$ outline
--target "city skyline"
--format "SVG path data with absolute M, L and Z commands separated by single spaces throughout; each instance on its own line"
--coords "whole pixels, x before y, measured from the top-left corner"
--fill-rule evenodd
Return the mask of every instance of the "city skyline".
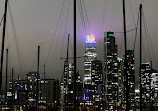
M 158 63 L 157 58 L 158 52 L 156 47 L 157 43 L 156 30 L 158 25 L 156 19 L 158 17 L 154 12 L 156 1 L 128 1 L 122 0 L 116 2 L 108 0 L 106 1 L 102 0 L 98 1 L 94 0 L 75 0 L 51 1 L 43 2 L 42 0 L 29 2 L 29 1 L 16 2 L 14 1 L 5 0 L 0 2 L 5 3 L 2 13 L 0 10 L 0 16 L 2 16 L 0 26 L 0 30 L 2 30 L 1 49 L 0 94 L 0 109 L 22 110 L 26 111 L 51 110 L 65 111 L 69 110 L 80 111 L 104 111 L 109 110 L 138 111 L 157 111 L 158 107 Z M 152 5 L 152 11 L 150 9 Z
M 44 65 L 47 57 L 53 35 L 58 17 L 61 10 L 62 5 L 63 1 L 52 1 L 48 0 L 47 2 L 42 0 L 37 2 L 35 1 L 10 1 L 10 6 L 12 13 L 12 15 L 17 34 L 17 38 L 19 39 L 18 44 L 20 44 L 22 55 L 22 61 L 25 65 L 23 65 L 23 75 L 21 70 L 17 56 L 16 50 L 16 46 L 14 40 L 10 19 L 10 15 L 8 12 L 8 21 L 7 26 L 8 34 L 8 39 L 6 39 L 6 43 L 7 43 L 6 47 L 9 46 L 9 51 L 10 55 L 14 55 L 9 59 L 11 59 L 10 64 L 10 70 L 14 65 L 15 73 L 19 74 L 23 77 L 27 72 L 36 70 L 36 66 L 37 46 L 41 44 L 41 64 Z M 122 20 L 122 1 L 107 1 L 105 2 L 101 0 L 96 2 L 95 0 L 91 0 L 91 2 L 87 0 L 85 4 L 90 26 L 86 25 L 87 32 L 84 35 L 82 31 L 83 29 L 81 23 L 79 9 L 77 7 L 77 42 L 78 40 L 77 47 L 77 56 L 84 56 L 84 50 L 85 38 L 87 34 L 94 34 L 96 38 L 97 51 L 98 55 L 98 59 L 103 60 L 103 33 L 107 31 L 118 32 L 122 32 L 123 25 Z M 73 25 L 72 21 L 73 17 L 72 12 L 72 1 L 70 0 L 70 10 L 68 19 L 68 23 L 67 28 L 65 33 L 63 27 L 60 31 L 59 28 L 62 24 L 65 24 L 66 12 L 68 8 L 69 1 L 66 1 L 64 6 L 65 10 L 62 15 L 58 29 L 56 35 L 54 39 L 53 44 L 50 55 L 48 58 L 48 66 L 46 67 L 47 77 L 56 78 L 60 79 L 62 74 L 61 68 L 63 69 L 64 60 L 60 60 L 61 55 L 65 57 L 66 53 L 64 47 L 62 54 L 61 53 L 62 47 L 66 46 L 66 33 L 70 33 L 72 39 L 73 38 L 72 25 Z M 157 24 L 154 24 L 154 21 L 157 20 L 157 15 L 151 12 L 157 8 L 156 5 L 157 1 L 151 0 L 153 1 L 144 1 L 143 6 L 144 12 L 154 51 L 155 55 L 158 55 L 156 52 L 158 52 L 156 46 L 156 34 Z M 135 22 L 134 24 L 132 17 L 132 10 L 127 8 L 127 30 L 133 29 L 135 24 L 137 20 L 138 9 L 140 1 L 131 1 Z M 115 33 L 116 41 L 118 45 L 119 55 L 120 57 L 123 56 L 124 51 L 123 50 L 123 44 L 122 46 L 123 40 L 122 33 Z M 134 38 L 135 31 L 133 31 L 128 33 L 128 36 L 133 42 Z M 82 64 L 83 66 L 83 58 L 78 61 L 78 69 L 83 69 Z M 1 1 L 1 11 L 5 10 L 4 9 L 4 1 Z M 129 49 L 133 49 L 133 43 L 129 41 Z M 148 52 L 145 48 L 145 52 L 146 60 L 148 57 Z M 128 0 L 125 4 L 130 7 L 130 3 Z M 157 68 L 155 65 L 156 59 L 153 62 L 153 67 Z M 41 73 L 43 71 L 43 67 L 41 66 L 40 69 Z M 65 37 L 63 46 L 61 45 L 63 41 L 63 37 Z M 56 63 L 61 67 L 56 67 L 55 63 Z M 83 70 L 81 70 L 81 76 L 83 76 Z M 70 55 L 72 58 L 72 51 L 70 51 Z M 3 11 L 1 12 L 0 14 L 2 18 Z M 136 54 L 136 59 L 138 59 L 138 54 Z M 92 28 L 92 32 L 88 29 Z M 146 46 L 146 42 L 145 42 L 144 46 Z M 71 48 L 73 45 L 71 42 Z M 150 61 L 147 60 L 143 62 Z

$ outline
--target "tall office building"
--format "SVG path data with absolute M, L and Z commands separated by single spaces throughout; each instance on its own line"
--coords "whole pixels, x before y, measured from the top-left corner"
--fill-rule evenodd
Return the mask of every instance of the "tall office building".
M 129 93 L 129 99 L 130 109 L 133 109 L 134 108 L 135 98 L 135 74 L 134 59 L 134 50 L 126 50 L 127 58 L 127 67 L 126 65 L 128 77 Z M 125 54 L 122 60 L 121 59 L 117 59 L 119 60 L 119 103 L 123 108 L 126 104 L 126 75 L 125 75 L 126 73 L 124 72 L 125 66 L 124 68 Z
M 102 61 L 100 60 L 94 60 L 96 61 L 92 61 L 92 62 L 91 66 L 92 64 L 91 71 L 92 83 L 93 91 L 92 89 L 93 95 L 93 100 L 94 104 L 93 106 L 99 110 L 101 110 L 102 106 L 102 102 L 103 94 L 102 96 L 103 92 L 103 76 L 102 65 Z
M 84 57 L 85 55 L 84 62 L 84 80 L 85 84 L 91 84 L 91 62 L 95 60 L 96 60 L 97 56 L 96 49 L 96 43 L 94 35 L 87 35 L 85 48 L 85 52 Z
M 112 109 L 116 109 L 116 108 L 118 104 L 118 76 L 119 72 L 118 68 L 117 51 L 117 46 L 115 42 L 115 40 L 114 33 L 112 32 L 108 32 L 106 33 L 105 31 L 104 36 L 104 54 L 105 64 L 104 68 L 105 72 L 105 78 L 106 84 L 105 82 L 106 86 L 105 84 L 106 92 L 106 99 L 108 103 L 106 104 L 110 106 L 108 108 Z
M 83 99 L 86 103 L 88 105 L 93 105 L 93 88 L 91 84 L 92 84 L 92 74 L 91 69 L 92 65 L 92 61 L 96 60 L 97 56 L 96 49 L 96 43 L 94 35 L 87 35 L 85 48 L 84 61 L 84 78 L 83 82 L 84 92 L 84 99 Z
M 62 81 L 60 86 L 61 100 L 63 102 L 68 104 L 66 105 L 72 105 L 73 103 L 73 97 L 72 99 L 73 91 L 73 84 L 74 78 L 73 80 L 74 76 L 74 64 L 69 62 L 69 64 L 66 63 L 64 66 L 64 77 Z M 76 89 L 77 87 L 76 93 L 79 89 L 81 92 L 81 78 L 79 74 L 79 73 L 80 72 L 76 73 Z M 80 95 L 77 93 L 77 97 L 78 99 Z M 68 68 L 67 66 L 68 64 Z M 68 69 L 68 73 L 67 71 Z
M 134 102 L 135 98 L 135 74 L 134 59 L 134 50 L 126 50 L 127 58 L 127 66 L 126 70 L 127 68 L 128 79 L 129 93 L 129 97 L 130 109 L 133 109 L 134 108 L 134 104 L 135 100 Z M 127 80 L 125 78 L 124 78 L 124 80 Z M 126 77 L 126 75 L 123 76 Z M 125 83 L 127 82 L 124 81 L 124 82 Z M 126 85 L 127 84 L 123 85 L 126 86 Z
M 71 85 L 73 81 L 73 76 L 72 78 L 74 71 L 74 65 L 71 63 L 67 63 L 67 61 L 65 61 L 64 68 L 64 73 L 60 87 L 61 93 L 61 101 L 65 103 L 69 103 L 71 100 L 67 97 L 69 96 L 68 93 L 73 93 L 73 91 L 71 87 Z
M 149 63 L 142 63 L 141 66 L 141 77 L 142 91 L 142 104 L 143 108 L 146 108 L 144 109 L 148 108 L 149 105 L 151 101 L 151 69 Z
M 117 59 L 119 64 L 118 65 L 119 69 L 118 80 L 118 85 L 119 89 L 118 94 L 119 95 L 118 98 L 119 103 L 118 106 L 121 106 L 124 100 L 124 79 L 123 81 L 124 77 L 124 75 L 123 68 L 124 70 L 123 66 L 124 68 L 124 63 L 123 58 L 119 58 L 119 56 Z
M 72 97 L 74 92 L 73 91 L 74 73 L 74 65 L 73 63 L 69 63 L 69 64 L 65 64 L 64 67 L 64 75 L 62 81 L 60 85 L 60 98 L 61 106 L 63 110 L 71 110 L 69 109 L 73 108 L 73 97 Z M 76 73 L 76 98 L 77 106 L 81 100 L 81 96 L 82 88 L 81 78 L 79 74 L 80 73 Z M 68 65 L 68 67 L 66 66 Z
M 74 104 L 73 103 L 73 97 L 72 99 L 73 91 L 73 82 L 74 78 L 73 80 L 74 70 L 74 64 L 70 63 L 69 64 L 69 68 L 68 72 L 69 70 L 68 75 L 68 80 L 67 78 L 68 82 L 68 86 L 67 89 L 68 87 L 67 92 L 67 103 L 70 105 Z
M 151 86 L 152 96 L 152 100 L 154 103 L 158 102 L 158 71 L 153 69 L 152 68 L 151 82 Z

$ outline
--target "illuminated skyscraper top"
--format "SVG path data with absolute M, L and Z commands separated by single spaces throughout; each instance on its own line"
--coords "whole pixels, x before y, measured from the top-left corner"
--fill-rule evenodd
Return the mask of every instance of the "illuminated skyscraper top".
M 95 36 L 93 35 L 87 35 L 86 40 L 86 47 L 96 47 L 96 45 Z

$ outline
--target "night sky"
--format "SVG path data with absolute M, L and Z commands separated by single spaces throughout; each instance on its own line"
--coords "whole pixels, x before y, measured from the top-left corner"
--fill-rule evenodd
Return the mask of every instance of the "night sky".
M 42 65 L 46 64 L 46 68 L 47 78 L 55 78 L 60 80 L 63 72 L 63 67 L 64 60 L 61 60 L 60 57 L 66 57 L 66 47 L 67 37 L 66 33 L 70 33 L 71 37 L 70 51 L 70 57 L 72 57 L 73 51 L 73 0 L 70 0 L 70 5 L 69 9 L 67 25 L 66 24 L 66 18 L 69 4 L 69 0 L 65 0 L 64 6 L 58 26 L 55 34 L 54 34 L 63 3 L 64 0 L 9 0 L 9 2 L 16 31 L 17 39 L 14 36 L 11 21 L 10 11 L 8 9 L 7 24 L 6 38 L 5 47 L 9 47 L 9 73 L 13 67 L 16 73 L 15 78 L 17 78 L 18 73 L 23 79 L 25 74 L 31 71 L 36 71 L 37 67 L 37 46 L 40 45 L 41 46 L 40 71 L 43 75 L 43 67 Z M 83 27 L 79 11 L 79 7 L 77 7 L 77 56 L 83 56 L 85 49 L 85 36 L 88 34 L 94 34 L 96 38 L 97 46 L 98 59 L 103 59 L 103 42 L 104 32 L 106 31 L 123 32 L 122 7 L 122 0 L 84 0 L 87 14 L 88 18 L 88 23 L 86 19 L 86 33 L 83 33 Z M 134 29 L 136 26 L 138 15 L 139 4 L 142 3 L 147 26 L 150 36 L 151 41 L 149 49 L 151 58 L 153 61 L 153 67 L 158 70 L 157 61 L 158 50 L 157 45 L 158 15 L 158 0 L 126 0 L 126 8 L 127 26 L 127 30 Z M 121 58 L 124 52 L 123 33 L 115 33 L 116 41 L 118 45 L 118 53 Z M 147 62 L 150 61 L 149 57 L 149 53 L 145 34 L 145 30 L 143 27 L 143 62 Z M 128 49 L 133 49 L 134 45 L 135 31 L 127 33 L 128 43 Z M 84 62 L 83 58 L 77 60 L 78 64 L 77 68 L 83 76 L 83 66 Z M 137 70 L 139 65 L 138 59 L 139 39 L 138 37 L 136 44 L 136 51 L 135 53 Z M 0 20 L 3 14 L 4 8 L 4 0 L 0 0 Z M 51 44 L 52 39 L 53 40 L 51 49 L 47 61 L 46 60 Z M 19 46 L 22 63 L 20 63 L 20 58 L 17 49 Z M 3 72 L 4 70 L 3 76 L 5 76 L 5 59 Z M 2 24 L 0 30 L 2 36 Z M 151 50 L 151 45 L 153 48 L 153 53 Z M 84 15 L 85 20 L 87 15 Z M 16 45 L 16 40 L 17 40 L 18 45 Z M 138 34 L 139 36 L 139 29 Z

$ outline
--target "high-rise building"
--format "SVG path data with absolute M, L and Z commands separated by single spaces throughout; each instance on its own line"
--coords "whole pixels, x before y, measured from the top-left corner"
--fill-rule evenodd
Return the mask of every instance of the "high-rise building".
M 64 77 L 61 83 L 60 89 L 61 91 L 61 101 L 67 103 L 67 104 L 71 104 L 72 106 L 73 102 L 73 98 L 72 97 L 73 93 L 73 89 L 74 75 L 74 65 L 73 63 L 69 63 L 69 64 L 65 64 L 64 67 Z M 76 73 L 76 86 L 78 89 L 82 89 L 80 88 L 81 86 L 81 78 L 79 74 L 80 73 Z M 66 66 L 68 65 L 68 67 Z M 68 69 L 68 73 L 67 71 Z
M 92 61 L 93 61 L 97 59 L 96 46 L 95 36 L 93 35 L 87 35 L 85 48 L 84 61 L 84 78 L 83 82 L 84 92 L 84 97 L 83 99 L 85 103 L 86 104 L 90 106 L 91 105 L 93 105 L 93 94 L 92 79 L 92 71 L 91 73 Z
M 117 105 L 121 107 L 124 100 L 124 87 L 125 89 L 124 84 L 124 75 L 123 68 L 124 70 L 123 66 L 124 68 L 124 63 L 123 58 L 118 57 L 117 59 L 119 64 L 118 63 L 119 69 L 118 82 L 119 91 L 118 92 L 119 97 L 118 95 L 118 97 L 119 101 L 118 99 L 119 103 L 119 104 Z
M 94 104 L 93 106 L 99 110 L 100 110 L 101 107 L 102 109 L 102 102 L 103 94 L 102 96 L 103 92 L 103 76 L 102 65 L 102 61 L 100 60 L 94 60 L 96 61 L 92 61 L 91 66 L 92 64 L 91 71 L 92 83 L 93 91 L 92 89 L 93 94 L 93 98 Z
M 68 86 L 67 89 L 68 87 L 67 92 L 67 103 L 70 105 L 74 104 L 73 103 L 73 97 L 72 99 L 73 91 L 73 82 L 74 78 L 73 80 L 74 68 L 74 64 L 70 63 L 69 64 L 69 68 L 68 72 L 69 70 L 68 75 L 68 80 L 67 78 L 68 82 Z
M 134 102 L 135 98 L 135 74 L 134 59 L 134 50 L 126 50 L 127 58 L 127 67 L 126 68 L 128 76 L 128 80 L 129 94 L 129 99 L 130 109 L 133 109 L 134 108 L 134 104 L 135 100 Z M 126 75 L 123 76 L 126 77 Z M 126 86 L 125 84 L 124 86 Z
M 158 71 L 153 69 L 152 68 L 151 82 L 152 98 L 152 101 L 156 103 L 157 101 L 158 103 Z
M 151 101 L 151 69 L 149 63 L 141 63 L 141 77 L 142 91 L 142 104 L 143 108 L 147 108 L 149 105 Z
M 84 62 L 84 80 L 85 84 L 91 84 L 91 62 L 95 60 L 96 60 L 97 56 L 96 49 L 96 43 L 94 35 L 87 35 L 85 48 L 85 52 L 84 57 L 85 55 Z
M 60 92 L 61 96 L 60 94 L 61 98 L 60 96 L 61 105 L 63 110 L 68 110 L 72 108 L 73 104 L 73 93 L 75 92 L 73 92 L 74 72 L 74 65 L 73 63 L 69 63 L 69 64 L 65 64 L 64 67 L 64 77 L 60 85 Z M 77 103 L 79 106 L 79 102 L 81 101 L 82 87 L 81 78 L 79 74 L 80 73 L 76 73 L 76 97 Z M 68 67 L 66 66 L 68 65 Z
M 74 65 L 71 63 L 67 63 L 69 62 L 65 61 L 64 68 L 64 73 L 60 88 L 61 92 L 61 101 L 65 103 L 70 103 L 70 100 L 72 104 L 72 99 L 74 98 L 71 98 L 71 101 L 68 96 L 69 96 L 69 93 L 73 93 L 73 89 L 72 88 L 74 87 L 71 86 L 73 81 L 73 76 L 72 78 L 74 71 Z
M 134 50 L 126 50 L 127 62 L 126 70 L 128 75 L 128 81 L 129 95 L 129 99 L 130 109 L 132 110 L 134 108 L 135 98 L 135 74 L 134 59 Z M 126 104 L 126 74 L 124 70 L 125 68 L 124 64 L 125 60 L 125 54 L 123 58 L 121 61 L 119 59 L 119 73 L 120 71 L 119 76 L 119 104 L 122 106 L 120 107 L 124 107 Z
M 106 33 L 105 31 L 104 36 L 104 57 L 105 63 L 103 64 L 105 64 L 104 68 L 105 72 L 105 78 L 106 84 L 105 82 L 106 94 L 106 100 L 108 103 L 106 104 L 110 106 L 108 108 L 112 109 L 116 109 L 116 107 L 118 104 L 118 76 L 119 72 L 118 68 L 117 51 L 117 46 L 115 42 L 115 40 L 114 33 L 112 32 L 108 32 Z

